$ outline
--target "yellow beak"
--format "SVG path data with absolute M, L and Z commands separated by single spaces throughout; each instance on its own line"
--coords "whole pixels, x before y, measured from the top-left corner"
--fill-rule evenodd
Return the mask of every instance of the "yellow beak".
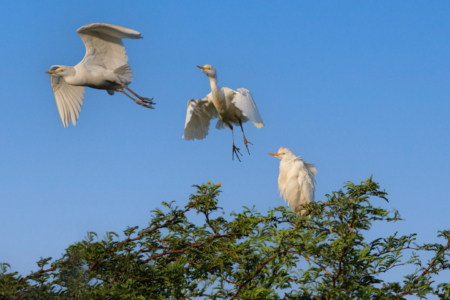
M 52 74 L 56 74 L 60 72 L 61 71 L 55 70 L 53 71 L 47 71 L 44 73 Z
M 268 153 L 269 155 L 278 156 L 281 154 L 275 153 Z

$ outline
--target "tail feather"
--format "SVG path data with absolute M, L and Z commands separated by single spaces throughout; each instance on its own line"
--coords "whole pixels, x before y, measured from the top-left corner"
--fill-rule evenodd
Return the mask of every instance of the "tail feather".
M 229 126 L 221 120 L 219 119 L 216 124 L 216 129 L 222 129 L 229 128 Z

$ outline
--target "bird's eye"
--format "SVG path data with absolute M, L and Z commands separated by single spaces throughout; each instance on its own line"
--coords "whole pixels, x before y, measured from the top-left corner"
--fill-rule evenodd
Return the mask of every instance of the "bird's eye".
M 285 153 L 280 153 L 280 155 L 285 155 Z
M 211 70 L 211 68 L 207 68 L 207 70 Z

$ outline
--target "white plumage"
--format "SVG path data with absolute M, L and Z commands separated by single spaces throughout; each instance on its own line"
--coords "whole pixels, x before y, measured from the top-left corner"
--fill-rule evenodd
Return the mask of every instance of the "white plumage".
M 107 90 L 110 95 L 114 95 L 114 91 L 119 91 L 125 94 L 138 104 L 150 108 L 152 103 L 151 99 L 141 97 L 136 94 L 127 87 L 133 79 L 132 71 L 127 63 L 128 59 L 124 46 L 121 40 L 123 38 L 138 39 L 142 38 L 141 34 L 137 31 L 119 26 L 99 23 L 95 23 L 81 27 L 77 31 L 84 43 L 86 48 L 86 53 L 84 59 L 74 67 L 58 65 L 53 65 L 47 73 L 51 74 L 51 83 L 59 113 L 64 127 L 68 126 L 70 120 L 75 127 L 83 102 L 85 86 L 97 89 L 102 89 Z M 136 100 L 124 92 L 122 88 L 129 90 L 133 94 L 140 100 Z
M 280 171 L 278 180 L 278 184 L 280 195 L 296 213 L 300 213 L 300 207 L 300 206 L 310 202 L 314 200 L 315 184 L 315 180 L 314 176 L 318 173 L 314 165 L 309 163 L 305 163 L 301 158 L 296 156 L 287 148 L 281 147 L 278 151 L 278 153 L 268 153 L 280 159 Z
M 229 88 L 217 86 L 217 74 L 215 68 L 208 64 L 203 67 L 198 66 L 210 79 L 211 92 L 205 98 L 198 100 L 189 99 L 183 138 L 187 140 L 203 139 L 207 136 L 211 119 L 219 118 L 216 127 L 217 129 L 230 128 L 233 134 L 233 125 L 241 127 L 243 134 L 244 132 L 242 125 L 250 119 L 256 127 L 260 128 L 264 126 L 261 116 L 250 92 L 244 88 L 240 88 L 235 91 Z M 235 147 L 233 135 L 233 153 L 238 154 L 239 149 Z M 244 143 L 248 151 L 248 142 L 244 135 Z

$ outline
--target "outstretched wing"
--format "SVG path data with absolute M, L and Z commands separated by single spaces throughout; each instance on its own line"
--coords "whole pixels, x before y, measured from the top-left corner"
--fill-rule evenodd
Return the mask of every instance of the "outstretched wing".
M 247 89 L 243 88 L 239 88 L 236 93 L 232 101 L 233 104 L 243 112 L 243 114 L 249 118 L 258 129 L 264 126 L 264 124 L 260 115 L 257 107 L 253 99 L 251 93 Z
M 204 99 L 198 100 L 194 100 L 192 99 L 188 101 L 188 107 L 186 117 L 185 128 L 183 137 L 187 140 L 202 139 L 207 136 L 211 119 L 219 117 L 216 109 L 212 102 L 208 100 L 210 95 L 209 93 Z
M 73 125 L 75 126 L 79 116 L 83 102 L 84 94 L 84 86 L 73 86 L 66 83 L 65 79 L 61 76 L 55 74 L 50 75 L 52 88 L 53 90 L 57 106 L 60 117 L 65 128 L 67 127 L 70 120 L 71 120 Z M 61 66 L 52 66 L 49 70 L 56 70 Z
M 119 26 L 100 23 L 95 23 L 81 27 L 77 31 L 84 43 L 86 48 L 86 53 L 82 63 L 98 65 L 112 71 L 126 64 L 128 60 L 124 45 L 121 40 L 123 38 L 138 39 L 142 38 L 141 34 L 137 31 Z

